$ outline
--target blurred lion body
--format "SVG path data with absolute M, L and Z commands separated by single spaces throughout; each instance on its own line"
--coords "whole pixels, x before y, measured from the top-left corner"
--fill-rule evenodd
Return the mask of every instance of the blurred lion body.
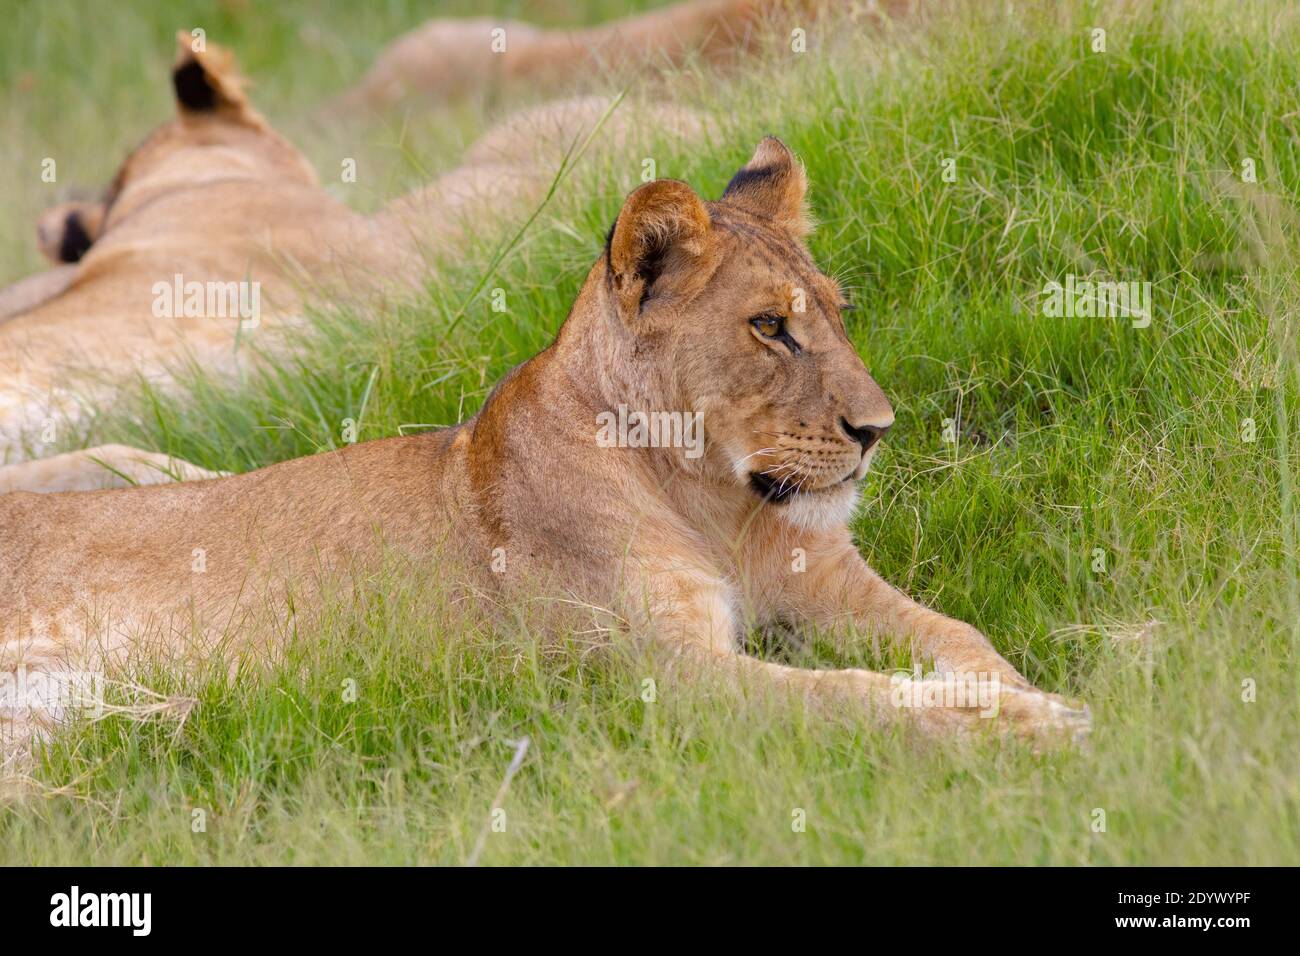
M 758 51 L 765 42 L 791 43 L 796 29 L 807 35 L 821 15 L 833 7 L 829 0 L 686 0 L 590 27 L 575 29 L 543 29 L 521 21 L 487 17 L 467 19 L 434 18 L 398 37 L 381 52 L 363 78 L 340 99 L 343 107 L 360 111 L 383 108 L 408 99 L 427 98 L 445 100 L 468 96 L 490 88 L 527 89 L 569 88 L 599 78 L 633 72 L 641 85 L 660 72 L 681 67 L 693 58 L 715 72 Z M 868 17 L 877 22 L 906 11 L 916 0 L 881 0 L 864 8 Z
M 657 66 L 676 65 L 693 53 L 714 65 L 740 56 L 755 43 L 763 17 L 790 5 L 783 0 L 689 0 L 589 28 L 570 30 L 545 30 L 524 22 L 486 17 L 467 19 L 432 19 L 397 38 L 381 52 L 367 74 L 342 100 L 348 107 L 372 109 L 391 105 L 407 97 L 424 95 L 447 99 L 470 94 L 492 84 L 537 87 L 571 82 L 584 76 L 634 63 Z M 793 6 L 804 9 L 823 5 L 817 0 L 803 0 Z
M 101 400 L 134 371 L 163 381 L 174 364 L 189 359 L 210 370 L 234 370 L 244 359 L 246 341 L 276 344 L 275 332 L 298 324 L 305 303 L 353 300 L 417 288 L 433 262 L 455 253 L 473 231 L 493 229 L 541 197 L 567 149 L 610 109 L 608 98 L 588 97 L 551 104 L 510 118 L 475 145 L 461 166 L 370 216 L 356 212 L 326 193 L 308 161 L 250 105 L 231 55 L 213 46 L 196 53 L 183 33 L 173 77 L 179 112 L 127 158 L 102 202 L 61 205 L 43 217 L 37 229 L 42 250 L 59 265 L 0 292 L 0 464 L 22 457 L 21 437 L 44 424 L 75 416 L 83 400 Z M 687 109 L 648 106 L 639 119 L 615 113 L 600 133 L 600 150 L 625 149 L 644 130 L 690 138 L 703 126 Z M 201 300 L 171 290 L 205 291 Z

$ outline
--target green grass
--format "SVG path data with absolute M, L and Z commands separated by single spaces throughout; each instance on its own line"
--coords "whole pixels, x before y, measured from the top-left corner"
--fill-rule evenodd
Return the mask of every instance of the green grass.
M 840 40 L 704 87 L 683 77 L 679 96 L 715 115 L 725 131 L 708 147 L 657 149 L 658 169 L 715 196 L 764 132 L 778 132 L 807 163 L 820 229 L 812 242 L 819 261 L 854 290 L 853 339 L 899 413 L 854 531 L 870 563 L 909 593 L 976 624 L 1040 686 L 1088 699 L 1096 724 L 1090 748 L 1036 758 L 1017 745 L 931 746 L 756 700 L 739 705 L 704 688 L 639 697 L 656 665 L 630 652 L 589 653 L 585 640 L 554 648 L 530 625 L 490 628 L 451 607 L 433 569 L 386 574 L 341 605 L 271 675 L 154 684 L 198 698 L 186 721 L 109 719 L 63 736 L 36 771 L 48 794 L 0 811 L 0 860 L 8 862 L 465 862 L 472 853 L 520 737 L 531 745 L 502 802 L 508 826 L 485 840 L 482 863 L 858 863 L 1260 864 L 1294 862 L 1300 849 L 1300 584 L 1295 497 L 1299 384 L 1295 215 L 1300 177 L 1295 78 L 1300 67 L 1300 23 L 1284 3 L 1201 2 L 1140 9 L 1078 2 L 1009 19 L 983 5 L 935 19 L 921 35 L 874 39 L 862 28 L 834 30 Z M 243 470 L 337 444 L 341 419 L 361 417 L 363 439 L 392 435 L 405 423 L 450 423 L 472 414 L 500 373 L 550 341 L 639 167 L 580 171 L 485 285 L 507 289 L 510 312 L 493 314 L 483 296 L 447 331 L 494 252 L 490 241 L 431 276 L 425 296 L 370 314 L 321 314 L 298 351 L 233 384 L 191 374 L 178 400 L 135 387 L 83 435 L 163 449 L 205 466 Z M 1156 319 L 1144 330 L 1118 319 L 1049 319 L 1037 310 L 1043 284 L 1072 273 L 1152 282 Z M 252 43 L 275 117 L 337 89 L 331 70 L 292 79 L 294 14 Z M 1244 157 L 1254 158 L 1259 183 L 1231 187 Z M 373 128 L 359 147 L 383 156 L 392 144 Z M 1091 52 L 1088 30 L 1106 27 L 1107 52 Z M 207 832 L 191 832 L 193 809 L 207 812 Z M 804 656 L 814 664 L 836 656 L 820 644 Z M 940 178 L 945 157 L 957 159 L 955 183 Z M 350 21 L 331 6 L 320 29 Z M 791 831 L 794 810 L 807 812 L 806 832 Z M 440 168 L 455 156 L 419 157 Z

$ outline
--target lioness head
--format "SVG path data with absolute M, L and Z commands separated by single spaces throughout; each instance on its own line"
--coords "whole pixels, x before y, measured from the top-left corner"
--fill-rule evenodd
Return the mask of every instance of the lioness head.
M 701 413 L 706 449 L 699 465 L 717 479 L 743 487 L 755 498 L 799 524 L 824 525 L 847 520 L 857 500 L 857 481 L 864 477 L 879 440 L 893 426 L 894 411 L 848 339 L 841 313 L 849 305 L 838 283 L 817 269 L 802 239 L 810 228 L 805 211 L 806 180 L 802 167 L 781 141 L 768 136 L 731 181 L 719 202 L 705 202 L 686 183 L 659 179 L 630 194 L 609 235 L 604 279 L 627 365 L 654 384 L 639 399 L 667 408 Z
M 68 203 L 46 211 L 37 221 L 37 235 L 40 251 L 54 263 L 78 262 L 102 235 L 136 209 L 164 193 L 226 178 L 275 178 L 314 184 L 317 177 L 303 156 L 273 130 L 249 102 L 233 54 L 212 44 L 198 44 L 187 32 L 177 34 L 178 53 L 171 75 L 178 116 L 154 130 L 123 162 L 101 201 Z

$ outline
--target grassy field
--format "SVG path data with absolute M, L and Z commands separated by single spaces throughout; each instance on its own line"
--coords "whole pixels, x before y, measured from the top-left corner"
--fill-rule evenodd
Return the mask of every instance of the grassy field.
M 888 579 L 945 612 L 974 622 L 1038 685 L 1089 700 L 1096 724 L 1089 748 L 1036 757 L 1018 745 L 924 746 L 907 735 L 833 723 L 765 700 L 736 705 L 703 687 L 642 702 L 641 682 L 656 666 L 629 653 L 593 653 L 586 638 L 552 649 L 527 624 L 493 631 L 462 614 L 430 568 L 381 576 L 329 615 L 273 674 L 150 684 L 198 700 L 184 721 L 107 719 L 64 735 L 36 769 L 44 795 L 0 809 L 0 863 L 844 863 L 1269 864 L 1300 859 L 1300 583 L 1296 483 L 1300 474 L 1297 233 L 1300 180 L 1300 16 L 1284 2 L 1199 3 L 1021 5 L 967 4 L 931 16 L 919 31 L 877 35 L 859 25 L 814 33 L 812 47 L 704 84 L 688 72 L 671 89 L 714 116 L 724 132 L 707 147 L 657 152 L 658 169 L 715 196 L 764 132 L 780 134 L 807 164 L 819 227 L 815 256 L 854 291 L 851 335 L 899 414 L 854 529 L 864 554 Z M 488 242 L 430 277 L 425 297 L 372 314 L 321 313 L 298 353 L 232 384 L 190 374 L 178 398 L 134 388 L 83 436 L 162 449 L 207 467 L 241 471 L 335 445 L 342 418 L 361 419 L 363 440 L 470 416 L 499 374 L 550 341 L 638 170 L 599 167 L 575 175 L 485 284 L 509 291 L 508 314 L 470 297 L 497 250 Z M 81 5 L 52 0 L 18 6 L 40 42 L 0 41 L 9 157 L 37 164 L 48 141 L 81 157 L 68 177 L 96 183 L 167 108 L 164 80 L 174 13 L 112 18 L 90 46 L 62 37 Z M 236 47 L 258 84 L 258 103 L 324 166 L 337 139 L 305 115 L 360 70 L 381 41 L 426 10 L 412 0 L 360 17 L 347 4 L 293 3 L 213 18 L 209 36 Z M 390 194 L 423 170 L 444 168 L 497 107 L 477 104 L 393 118 L 347 135 L 387 170 L 372 194 Z M 1048 317 L 1042 310 L 1044 284 L 1070 277 L 1152 283 L 1152 320 Z M 0 215 L 24 223 L 50 200 L 15 174 L 0 188 Z M 16 235 L 0 262 L 9 279 L 35 263 Z M 795 657 L 813 665 L 840 659 L 818 641 Z M 530 742 L 513 777 L 507 771 L 523 736 Z M 505 812 L 503 833 L 488 828 L 494 806 Z M 613 4 L 577 5 L 590 18 Z

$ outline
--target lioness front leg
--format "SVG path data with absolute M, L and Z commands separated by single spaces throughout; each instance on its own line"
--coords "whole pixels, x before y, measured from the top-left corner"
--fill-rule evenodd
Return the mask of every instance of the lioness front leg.
M 702 571 L 690 572 L 678 566 L 675 570 L 654 573 L 644 578 L 643 599 L 634 604 L 633 623 L 646 629 L 675 656 L 673 675 L 686 679 L 699 679 L 715 673 L 739 686 L 759 686 L 799 694 L 817 705 L 866 715 L 875 726 L 884 727 L 904 720 L 929 737 L 948 738 L 958 733 L 982 729 L 986 710 L 975 700 L 938 707 L 914 708 L 903 703 L 904 687 L 889 675 L 862 669 L 807 669 L 765 661 L 741 652 L 735 592 L 725 581 Z
M 993 646 L 977 628 L 921 605 L 887 583 L 867 565 L 846 533 L 808 546 L 805 571 L 790 574 L 782 595 L 783 611 L 804 622 L 907 645 L 918 665 L 931 659 L 938 673 L 968 689 L 986 686 L 996 698 L 997 710 L 1013 731 L 1024 737 L 1082 739 L 1091 725 L 1087 707 L 1033 687 Z

